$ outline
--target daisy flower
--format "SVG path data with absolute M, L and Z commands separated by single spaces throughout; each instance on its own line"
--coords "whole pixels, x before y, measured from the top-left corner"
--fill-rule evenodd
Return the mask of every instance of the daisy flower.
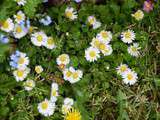
M 73 106 L 66 105 L 62 105 L 62 112 L 63 114 L 67 114 L 67 113 L 72 107 Z
M 82 77 L 83 76 L 83 72 L 80 70 L 76 70 L 72 67 L 65 69 L 63 72 L 64 79 L 68 81 L 73 84 L 74 83 L 78 82 Z
M 45 100 L 38 104 L 38 111 L 43 115 L 47 117 L 48 116 L 54 115 L 53 114 L 55 110 L 55 103 L 52 102 L 46 99 Z
M 135 84 L 138 78 L 137 73 L 134 72 L 136 71 L 132 71 L 131 70 L 127 71 L 122 74 L 123 82 L 126 84 L 132 85 Z
M 17 82 L 22 81 L 26 78 L 30 71 L 30 69 L 28 68 L 23 69 L 21 68 L 22 69 L 18 69 L 14 71 L 13 70 L 13 74 Z
M 47 39 L 47 37 L 45 33 L 41 31 L 42 32 L 37 32 L 31 35 L 31 42 L 36 46 L 40 46 L 44 45 L 44 43 Z
M 26 3 L 26 0 L 15 0 L 20 7 L 22 5 L 23 7 Z
M 46 41 L 44 42 L 44 46 L 49 49 L 52 49 L 56 47 L 55 43 L 52 37 L 48 37 Z
M 16 15 L 14 15 L 15 20 L 18 24 L 22 23 L 25 19 L 25 15 L 22 11 L 18 11 Z
M 65 16 L 71 20 L 73 20 L 77 19 L 77 12 L 75 12 L 73 7 L 67 7 L 65 11 Z
M 19 39 L 23 37 L 28 33 L 28 29 L 24 27 L 26 26 L 22 25 L 16 24 L 13 31 L 13 34 L 15 38 Z
M 89 16 L 87 20 L 88 20 L 89 25 L 93 27 L 93 29 L 96 29 L 100 27 L 101 26 L 101 22 L 97 21 L 95 17 L 93 16 Z
M 11 64 L 12 68 L 16 68 L 19 69 L 24 68 L 22 69 L 26 68 L 29 63 L 29 58 L 25 55 L 27 54 L 19 51 L 16 51 L 15 53 L 10 56 L 11 61 L 10 62 L 10 66 Z
M 101 22 L 97 21 L 93 24 L 93 29 L 97 29 L 98 28 L 101 26 Z
M 69 64 L 70 60 L 69 55 L 67 54 L 61 54 L 61 56 L 60 54 L 56 60 L 57 64 L 60 65 L 62 64 L 65 65 Z
M 129 43 L 128 44 L 132 43 L 133 40 L 135 40 L 135 35 L 134 31 L 130 30 L 126 30 L 128 31 L 122 32 L 121 36 L 121 40 L 125 43 Z
M 104 30 L 100 32 L 97 36 L 97 38 L 99 38 L 101 40 L 106 42 L 107 44 L 111 41 L 112 37 L 112 33 L 109 31 L 104 31 Z
M 66 115 L 65 113 L 65 120 L 74 120 L 72 119 L 77 120 L 81 120 L 81 116 L 80 112 L 73 108 L 71 108 L 67 113 Z
M 88 22 L 90 26 L 91 25 L 95 24 L 96 20 L 97 19 L 93 16 L 89 16 L 88 18 Z
M 96 48 L 92 47 L 90 47 L 86 49 L 85 52 L 85 57 L 87 61 L 92 62 L 96 61 L 99 57 L 100 59 L 100 54 L 99 56 L 100 51 Z
M 128 67 L 128 65 L 124 64 L 121 63 L 116 69 L 118 74 L 122 75 L 124 73 L 130 70 Z
M 35 65 L 35 70 L 37 74 L 39 74 L 43 72 L 43 69 L 41 65 L 37 65 L 36 67 Z
M 31 80 L 28 79 L 28 80 L 24 82 L 24 86 L 25 90 L 29 91 L 33 89 L 35 86 L 35 81 Z
M 10 18 L 7 19 L 7 20 L 3 22 L 1 27 L 0 27 L 2 31 L 9 32 L 13 31 L 14 27 L 14 24 L 12 19 Z
M 26 54 L 21 52 L 18 59 L 17 64 L 18 65 L 17 68 L 26 68 L 29 63 L 29 59 L 26 55 Z
M 80 81 L 81 77 L 82 79 L 83 73 L 81 70 L 75 70 L 73 71 L 72 72 L 72 76 L 70 80 L 69 78 L 69 82 L 72 83 L 72 84 L 77 82 Z
M 111 46 L 112 45 L 104 44 L 100 44 L 100 50 L 103 54 L 104 56 L 108 56 L 112 54 L 113 50 Z
M 137 50 L 141 49 L 141 46 L 140 48 L 138 43 L 133 43 L 133 45 L 130 45 L 128 48 L 128 53 L 133 56 L 138 57 L 140 54 L 141 53 Z
M 74 103 L 74 100 L 71 98 L 65 98 L 64 100 L 64 104 L 62 106 L 62 113 L 65 114 L 71 109 Z
M 74 104 L 74 100 L 71 98 L 65 98 L 64 101 L 64 105 L 72 106 Z
M 130 15 L 133 17 L 138 21 L 142 20 L 144 16 L 144 14 L 142 10 L 139 10 L 137 11 L 133 14 Z
M 107 44 L 105 43 L 107 42 L 101 41 L 97 44 L 99 46 L 95 47 L 98 49 L 106 56 L 110 55 L 112 52 L 113 51 L 111 45 Z
M 99 44 L 100 46 L 101 40 L 100 39 L 96 37 L 97 38 L 93 38 L 91 43 L 90 43 L 92 47 L 99 49 Z
M 148 13 L 153 10 L 154 5 L 153 5 L 152 1 L 148 0 L 146 0 L 145 2 L 144 0 L 143 9 L 144 11 Z
M 51 102 L 56 102 L 57 101 L 58 93 L 58 84 L 56 83 L 52 83 L 51 90 Z
M 68 67 L 70 68 L 66 68 L 63 72 L 64 79 L 68 81 L 72 79 L 72 71 L 74 71 L 74 68 L 72 67 Z

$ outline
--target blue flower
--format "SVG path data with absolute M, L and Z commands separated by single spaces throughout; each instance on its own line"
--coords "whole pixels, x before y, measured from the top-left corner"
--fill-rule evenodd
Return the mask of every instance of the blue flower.
M 30 24 L 30 20 L 28 18 L 26 21 L 27 28 L 29 29 L 31 25 Z
M 50 16 L 46 16 L 46 17 L 39 20 L 39 22 L 46 26 L 49 26 L 47 25 L 51 24 L 52 21 Z
M 6 44 L 9 42 L 9 38 L 6 36 L 2 34 L 0 34 L 0 41 L 1 43 Z
M 82 1 L 82 0 L 73 0 L 77 3 L 83 2 Z
M 18 66 L 16 62 L 10 61 L 10 66 L 14 68 L 18 68 L 16 67 Z

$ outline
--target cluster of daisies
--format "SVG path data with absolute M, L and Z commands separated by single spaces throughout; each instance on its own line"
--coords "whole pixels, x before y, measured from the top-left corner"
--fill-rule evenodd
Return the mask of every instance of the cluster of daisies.
M 56 106 L 57 97 L 59 96 L 58 91 L 59 87 L 57 83 L 52 83 L 51 88 L 51 95 L 49 101 L 46 97 L 45 100 L 39 103 L 38 105 L 38 109 L 39 113 L 40 113 L 45 116 L 48 117 L 46 116 L 50 116 L 54 114 Z M 62 106 L 62 115 L 63 113 L 66 120 L 71 120 L 72 117 L 72 120 L 75 116 L 76 118 L 74 119 L 78 120 L 82 119 L 81 118 L 80 112 L 74 109 L 73 104 L 74 106 L 74 100 L 71 98 L 65 98 Z
M 16 15 L 13 16 L 14 20 L 13 20 L 10 18 L 8 18 L 3 22 L 1 27 L 0 28 L 1 30 L 8 33 L 12 36 L 17 39 L 21 39 L 23 37 L 29 32 L 30 26 L 30 21 L 28 19 L 27 20 L 25 15 L 22 11 L 18 11 Z
M 131 56 L 138 57 L 140 54 L 139 49 L 140 51 L 141 47 L 140 48 L 138 43 L 133 43 L 133 41 L 134 41 L 136 37 L 134 31 L 133 30 L 129 30 L 129 29 L 121 33 L 121 39 L 124 43 L 129 44 L 133 44 L 128 47 L 128 52 Z
M 51 93 L 50 100 L 49 100 L 46 98 L 45 100 L 38 104 L 38 109 L 39 113 L 40 113 L 45 116 L 49 116 L 53 115 L 55 110 L 56 106 L 55 102 L 57 101 L 58 93 L 58 84 L 56 83 L 52 83 L 51 88 Z
M 33 31 L 33 27 L 30 24 L 30 22 L 22 11 L 18 11 L 16 15 L 13 16 L 13 19 L 9 18 L 5 20 L 2 24 L 0 28 L 1 30 L 6 32 L 13 37 L 17 39 L 20 39 L 29 33 L 31 33 L 31 42 L 36 46 L 43 46 L 49 49 L 53 49 L 56 48 L 55 42 L 52 36 L 48 36 L 42 31 Z M 100 53 L 106 56 L 111 55 L 113 51 L 112 47 L 110 43 L 112 39 L 112 32 L 103 30 L 95 36 L 92 40 L 90 44 L 91 46 L 85 50 L 85 57 L 87 61 L 92 62 L 96 61 L 100 57 Z M 14 76 L 17 82 L 20 81 L 24 81 L 27 77 L 30 72 L 30 68 L 28 67 L 29 63 L 29 59 L 25 53 L 17 51 L 10 56 L 11 62 L 10 60 L 10 65 L 12 68 Z M 68 81 L 72 84 L 77 82 L 81 80 L 83 75 L 82 71 L 71 66 L 70 65 L 70 59 L 68 54 L 62 54 L 57 57 L 56 61 L 63 74 L 64 80 Z M 38 112 L 45 116 L 50 116 L 54 114 L 56 107 L 56 102 L 58 98 L 59 94 L 59 87 L 57 83 L 52 83 L 51 88 L 51 92 L 50 99 L 46 99 L 38 104 Z M 133 43 L 136 37 L 134 31 L 129 29 L 121 33 L 121 39 L 124 43 L 129 44 L 128 51 L 129 54 L 135 57 L 139 57 L 140 51 L 139 53 L 140 48 L 138 43 Z M 65 120 L 80 120 L 81 118 L 80 112 L 74 109 L 74 100 L 71 98 L 65 98 L 62 107 L 62 112 L 65 116 Z M 131 69 L 125 64 L 120 64 L 117 68 L 117 74 L 121 75 L 125 84 L 134 85 L 137 81 L 138 77 L 136 72 Z M 72 7 L 67 7 L 65 10 L 65 17 L 72 21 L 77 19 L 78 17 L 77 11 Z M 97 20 L 95 16 L 92 15 L 87 18 L 87 23 L 94 29 L 101 27 L 101 22 Z M 28 91 L 32 90 L 35 86 L 35 80 L 27 79 L 24 83 L 24 88 Z M 46 26 L 51 25 L 52 21 L 51 17 L 47 15 L 40 19 L 39 22 Z M 142 20 L 144 16 L 143 10 L 138 10 L 133 14 L 130 15 L 138 21 Z M 4 43 L 8 43 L 9 39 L 6 35 L 0 34 L 0 42 Z M 37 74 L 42 74 L 43 70 L 42 66 L 38 65 L 34 67 Z M 25 0 L 15 0 L 19 6 L 24 6 L 27 1 Z M 151 6 L 149 10 L 149 3 L 145 2 L 144 11 L 151 10 Z M 83 0 L 73 0 L 78 3 Z M 42 2 L 46 2 L 49 0 L 45 0 Z
M 101 31 L 101 32 L 97 34 L 97 36 L 93 38 L 90 44 L 91 46 L 85 50 L 85 57 L 87 61 L 92 62 L 96 61 L 99 57 L 100 59 L 100 51 L 104 56 L 108 56 L 112 54 L 113 50 L 111 45 L 109 44 L 112 39 L 112 33 L 109 31 L 103 31 L 105 30 Z
M 73 108 L 74 102 L 75 101 L 71 98 L 65 98 L 62 106 L 62 112 L 63 114 L 67 114 L 68 111 L 72 108 Z
M 81 70 L 77 69 L 77 70 L 71 66 L 69 66 L 70 60 L 69 55 L 65 54 L 62 54 L 58 56 L 56 62 L 57 60 L 57 63 L 61 69 L 63 73 L 64 80 L 68 81 L 73 84 L 74 83 L 79 82 L 77 81 L 81 80 L 82 76 L 83 76 L 83 72 Z
M 19 51 L 17 51 L 10 56 L 11 62 L 10 60 L 10 65 L 14 71 L 13 72 L 14 78 L 15 76 L 16 81 L 22 81 L 26 78 L 30 71 L 30 68 L 26 67 L 29 65 L 29 58 L 25 55 L 27 54 Z
M 25 80 L 30 72 L 30 68 L 28 67 L 29 63 L 29 58 L 25 55 L 27 54 L 19 51 L 17 51 L 10 56 L 11 61 L 10 62 L 10 66 L 11 66 L 13 70 L 13 74 L 17 82 L 22 81 L 24 81 L 24 78 Z M 35 81 L 31 79 L 27 79 L 24 83 L 23 86 L 24 84 L 24 89 L 28 91 L 32 90 L 35 86 Z
M 77 16 L 77 11 L 74 11 L 76 10 L 72 7 L 67 7 L 65 10 L 65 17 L 71 20 L 72 21 L 76 19 L 77 19 L 78 15 Z M 94 27 L 92 28 L 95 29 L 96 29 L 100 27 L 101 26 L 101 22 L 97 21 L 95 17 L 96 16 L 89 16 L 87 20 L 87 22 L 89 25 L 90 26 Z
M 21 52 L 17 50 L 17 51 L 10 56 L 10 65 L 13 71 L 13 74 L 17 82 L 22 81 L 24 81 L 27 77 L 30 72 L 30 68 L 28 67 L 29 63 L 29 59 L 26 54 L 26 53 Z M 23 84 L 25 89 L 25 90 L 29 91 L 33 89 L 35 86 L 35 81 L 31 79 L 28 78 Z M 38 75 L 39 74 L 44 71 L 43 70 L 42 66 L 38 65 L 36 66 L 35 67 L 35 71 Z
M 42 31 L 38 31 L 40 32 L 35 32 L 32 34 L 31 35 L 31 42 L 36 46 L 40 46 L 38 47 L 43 46 L 44 46 L 49 49 L 53 49 L 56 48 L 55 42 L 53 38 L 54 37 L 49 36 L 49 37 Z
M 71 98 L 65 98 L 62 106 L 62 112 L 65 116 L 65 120 L 81 120 L 81 116 L 80 112 L 75 109 L 74 110 L 73 104 L 74 106 L 74 100 Z
M 126 84 L 132 85 L 136 83 L 138 78 L 137 73 L 129 68 L 128 65 L 124 64 L 120 64 L 116 69 L 117 69 L 117 74 L 121 75 L 122 79 L 123 77 L 123 82 Z

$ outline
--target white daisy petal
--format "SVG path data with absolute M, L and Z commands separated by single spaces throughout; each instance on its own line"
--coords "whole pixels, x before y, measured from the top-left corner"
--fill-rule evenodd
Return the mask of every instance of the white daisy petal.
M 38 111 L 43 115 L 47 117 L 48 116 L 54 115 L 53 114 L 55 110 L 55 103 L 52 102 L 46 99 L 45 100 L 38 104 Z
M 130 45 L 128 48 L 128 53 L 133 56 L 136 57 L 138 57 L 140 54 L 139 49 L 142 49 L 140 48 L 138 43 L 133 43 L 133 45 Z
M 137 73 L 134 72 L 136 71 L 130 71 L 132 70 L 128 71 L 127 71 L 122 74 L 123 82 L 126 84 L 132 85 L 136 83 L 138 78 Z
M 135 35 L 134 31 L 130 30 L 126 30 L 128 31 L 122 32 L 121 36 L 121 40 L 125 43 L 128 43 L 129 44 L 133 42 L 134 39 L 135 41 Z
M 13 31 L 14 27 L 14 24 L 12 19 L 10 18 L 9 18 L 3 22 L 1 28 L 0 26 L 1 30 L 2 30 L 6 32 L 10 32 Z
M 45 33 L 41 31 L 42 32 L 37 32 L 31 35 L 31 42 L 36 46 L 40 46 L 45 45 L 45 41 L 47 40 L 47 37 Z
M 86 49 L 85 52 L 85 57 L 87 61 L 92 62 L 96 61 L 99 57 L 100 59 L 100 55 L 98 54 L 101 52 L 97 49 L 93 47 L 90 47 Z

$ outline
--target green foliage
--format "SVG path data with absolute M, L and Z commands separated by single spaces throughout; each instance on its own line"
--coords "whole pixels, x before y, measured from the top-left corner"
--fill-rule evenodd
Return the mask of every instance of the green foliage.
M 24 11 L 26 15 L 30 18 L 33 18 L 36 12 L 38 5 L 43 1 L 41 0 L 27 0 L 27 2 L 24 7 Z

